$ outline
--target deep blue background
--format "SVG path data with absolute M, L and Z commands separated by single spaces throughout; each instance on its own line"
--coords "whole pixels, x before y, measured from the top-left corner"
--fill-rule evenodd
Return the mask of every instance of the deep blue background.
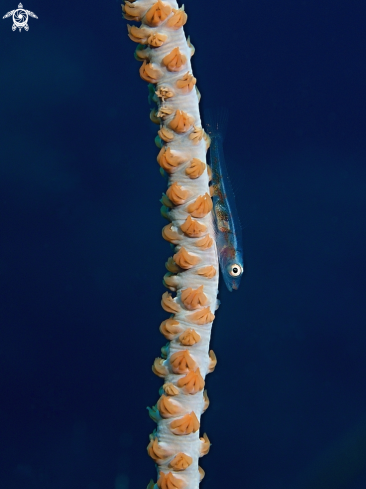
M 11 19 L 0 20 L 0 233 L 0 489 L 143 489 L 156 472 L 144 449 L 153 426 L 145 407 L 156 403 L 160 381 L 151 373 L 151 365 L 164 341 L 157 328 L 166 315 L 159 306 L 169 246 L 161 239 L 160 197 L 165 185 L 159 174 L 154 139 L 156 128 L 148 119 L 147 85 L 138 76 L 139 63 L 133 59 L 134 44 L 127 37 L 118 2 L 29 1 L 23 5 L 40 17 L 29 21 L 29 32 L 11 32 Z M 365 214 L 366 202 L 365 83 L 366 9 L 362 2 L 332 0 L 228 2 L 185 0 L 189 19 L 186 30 L 195 46 L 194 67 L 204 107 L 224 106 L 231 112 L 225 151 L 243 226 L 245 274 L 240 290 L 231 294 L 220 284 L 221 307 L 214 325 L 212 346 L 218 357 L 216 372 L 206 380 L 211 403 L 202 423 L 214 446 L 202 464 L 207 473 L 201 488 L 290 489 L 364 489 L 366 485 L 366 340 L 365 319 L 366 305 Z M 16 8 L 17 0 L 1 1 L 1 15 Z

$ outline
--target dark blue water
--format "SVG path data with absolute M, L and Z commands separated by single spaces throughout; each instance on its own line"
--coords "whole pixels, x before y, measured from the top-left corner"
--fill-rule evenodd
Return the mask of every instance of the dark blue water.
M 156 403 L 160 381 L 150 371 L 164 341 L 157 328 L 166 315 L 159 306 L 169 246 L 161 238 L 160 196 L 165 184 L 159 174 L 154 139 L 156 128 L 149 120 L 148 89 L 138 75 L 139 63 L 132 58 L 135 46 L 127 37 L 118 2 L 31 1 L 23 4 L 40 18 L 29 20 L 29 32 L 12 32 L 10 18 L 0 21 L 0 288 L 0 489 L 143 489 L 156 472 L 145 452 L 153 426 L 145 407 Z M 366 10 L 362 2 L 265 0 L 228 3 L 186 0 L 187 30 L 196 49 L 193 61 L 203 107 L 225 106 L 231 113 L 224 149 L 243 227 L 245 273 L 240 290 L 231 294 L 220 284 L 221 306 L 214 325 L 212 344 L 218 358 L 217 371 L 206 380 L 211 404 L 201 423 L 213 443 L 210 454 L 201 463 L 207 474 L 201 488 L 290 489 L 364 489 L 366 485 L 366 328 L 366 249 L 365 82 Z M 16 7 L 17 1 L 5 0 L 1 16 Z

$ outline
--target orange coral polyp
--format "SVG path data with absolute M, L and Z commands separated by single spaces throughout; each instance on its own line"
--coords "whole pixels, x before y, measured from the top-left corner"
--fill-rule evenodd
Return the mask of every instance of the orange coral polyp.
M 183 232 L 188 236 L 192 238 L 195 238 L 200 237 L 205 233 L 207 229 L 205 225 L 195 220 L 189 215 L 188 215 L 185 221 L 180 227 Z
M 185 483 L 183 480 L 176 477 L 170 472 L 167 474 L 163 473 L 165 472 L 160 471 L 159 478 L 157 482 L 157 485 L 159 489 L 183 489 L 185 485 Z
M 184 189 L 175 182 L 168 188 L 168 189 L 166 193 L 171 202 L 175 205 L 180 205 L 184 204 L 189 194 L 188 190 Z
M 158 132 L 158 134 L 163 141 L 165 142 L 169 142 L 173 141 L 174 137 L 174 133 L 164 126 L 162 126 Z
M 180 452 L 174 458 L 168 465 L 176 471 L 180 471 L 185 470 L 192 464 L 193 458 L 188 455 L 184 453 Z
M 186 175 L 190 177 L 191 179 L 195 179 L 201 176 L 204 172 L 206 168 L 206 164 L 197 158 L 193 158 L 190 163 L 189 167 L 187 167 L 185 171 Z
M 150 34 L 149 30 L 144 27 L 139 27 L 127 25 L 128 31 L 128 35 L 131 40 L 138 43 L 145 44 L 147 43 L 148 38 Z
M 164 359 L 160 358 L 156 358 L 152 367 L 152 369 L 156 376 L 163 377 L 163 378 L 168 374 L 168 370 L 166 366 L 164 364 L 163 366 Z
M 177 381 L 177 386 L 183 388 L 187 394 L 193 395 L 200 391 L 204 389 L 205 382 L 203 378 L 200 373 L 199 367 L 196 371 L 192 371 L 188 372 L 185 376 Z
M 147 12 L 144 19 L 147 25 L 155 27 L 162 23 L 170 14 L 172 9 L 169 4 L 165 4 L 160 0 L 158 0 Z
M 166 292 L 162 295 L 162 299 L 161 304 L 164 310 L 170 313 L 174 313 L 179 312 L 181 308 L 180 307 L 178 303 L 173 299 L 170 293 Z
M 150 83 L 154 84 L 158 82 L 160 77 L 161 77 L 161 73 L 159 69 L 154 67 L 151 63 L 147 63 L 147 62 L 148 61 L 144 60 L 142 65 L 140 68 L 139 72 L 142 79 Z
M 172 229 L 172 223 L 170 223 L 165 226 L 162 230 L 162 236 L 165 240 L 175 244 L 179 243 L 182 238 L 182 236 Z
M 181 268 L 186 270 L 191 268 L 198 264 L 200 260 L 198 256 L 194 255 L 191 254 L 186 251 L 184 247 L 181 247 L 179 251 L 174 255 L 173 254 L 173 259 L 177 265 Z
M 216 270 L 213 265 L 210 265 L 210 266 L 199 268 L 196 273 L 199 275 L 201 275 L 207 278 L 213 278 L 216 274 Z
M 211 212 L 213 206 L 211 196 L 207 193 L 203 195 L 198 196 L 196 200 L 191 204 L 187 207 L 187 212 L 188 212 L 194 217 L 196 217 L 201 218 L 205 216 L 210 212 Z
M 141 5 L 130 2 L 126 0 L 124 6 L 122 3 L 122 9 L 124 18 L 128 20 L 139 21 L 141 20 L 144 10 L 144 9 Z
M 175 434 L 180 435 L 189 435 L 198 431 L 200 424 L 194 411 L 190 412 L 181 418 L 175 420 L 170 423 L 170 428 Z
M 153 459 L 155 463 L 159 464 L 163 463 L 166 458 L 170 455 L 170 452 L 159 445 L 157 437 L 151 439 L 149 444 L 147 447 L 147 451 L 149 456 Z
M 162 395 L 158 401 L 157 406 L 157 408 L 162 418 L 167 418 L 171 417 L 176 416 L 182 413 L 182 407 L 175 401 L 168 397 L 164 395 Z
M 201 338 L 199 334 L 193 329 L 189 328 L 179 336 L 179 340 L 182 345 L 187 346 L 191 346 L 199 342 Z
M 187 72 L 181 79 L 177 80 L 176 85 L 179 89 L 186 93 L 190 92 L 194 87 L 196 83 L 196 79 L 191 73 Z
M 184 351 L 179 351 L 175 353 L 170 356 L 170 362 L 172 370 L 175 374 L 182 374 L 192 370 L 196 367 L 196 363 L 192 358 L 187 350 L 182 350 Z
M 163 385 L 163 389 L 167 395 L 171 396 L 175 396 L 179 394 L 179 389 L 170 382 L 171 383 L 166 383 Z
M 208 235 L 207 235 L 201 239 L 197 241 L 196 240 L 195 246 L 203 250 L 206 250 L 210 248 L 213 244 L 213 239 Z
M 160 151 L 157 157 L 157 161 L 162 168 L 169 173 L 172 173 L 177 170 L 179 165 L 185 161 L 185 157 L 176 152 L 173 152 L 169 146 L 163 146 Z
M 176 47 L 167 55 L 162 59 L 162 65 L 165 66 L 168 71 L 172 72 L 176 72 L 181 71 L 186 62 L 186 56 L 180 52 L 179 48 L 177 47 Z
M 196 312 L 187 316 L 187 318 L 190 322 L 198 325 L 202 325 L 210 323 L 214 320 L 215 316 L 211 312 L 209 307 L 206 307 L 206 308 L 199 310 Z
M 198 144 L 202 139 L 204 136 L 204 132 L 203 128 L 199 127 L 194 127 L 194 129 L 189 136 L 189 138 L 194 144 Z
M 217 364 L 217 358 L 213 350 L 210 350 L 209 355 L 210 360 L 208 370 L 209 373 L 212 373 L 214 370 Z
M 163 45 L 167 39 L 167 35 L 166 34 L 158 33 L 155 32 L 155 33 L 150 34 L 147 39 L 147 44 L 148 44 L 153 47 L 159 47 Z
M 208 437 L 206 433 L 205 434 L 204 432 L 203 437 L 200 438 L 201 443 L 200 450 L 200 457 L 201 457 L 207 454 L 209 451 L 211 444 Z
M 177 110 L 174 117 L 169 124 L 170 128 L 176 132 L 179 133 L 184 133 L 188 131 L 192 126 L 193 122 L 193 118 L 183 111 L 179 110 Z
M 197 289 L 189 288 L 182 290 L 181 294 L 180 299 L 186 309 L 190 310 L 194 310 L 206 305 L 208 302 L 207 296 L 203 293 L 203 284 Z
M 180 332 L 182 332 L 182 329 L 179 322 L 173 319 L 167 319 L 162 322 L 160 326 L 160 332 L 170 341 L 177 337 Z
M 182 27 L 187 21 L 187 15 L 185 11 L 184 10 L 184 6 L 183 6 L 179 9 L 173 9 L 173 14 L 168 20 L 166 25 L 171 28 L 175 30 L 176 30 Z

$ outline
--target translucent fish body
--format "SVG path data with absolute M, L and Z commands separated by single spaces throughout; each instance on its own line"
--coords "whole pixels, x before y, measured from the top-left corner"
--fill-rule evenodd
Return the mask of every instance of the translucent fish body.
M 229 291 L 237 290 L 244 270 L 242 249 L 241 230 L 239 219 L 235 203 L 234 195 L 226 168 L 223 149 L 223 140 L 222 136 L 219 132 L 215 131 L 208 124 L 207 128 L 211 138 L 210 155 L 210 163 L 212 171 L 212 185 L 214 192 L 212 197 L 213 203 L 213 210 L 216 240 L 222 276 Z

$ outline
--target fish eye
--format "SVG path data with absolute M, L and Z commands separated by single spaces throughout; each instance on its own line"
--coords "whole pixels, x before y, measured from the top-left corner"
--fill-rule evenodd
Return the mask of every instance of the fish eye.
M 237 277 L 241 275 L 243 273 L 243 269 L 241 265 L 239 264 L 234 263 L 229 266 L 228 269 L 229 274 L 233 277 Z

